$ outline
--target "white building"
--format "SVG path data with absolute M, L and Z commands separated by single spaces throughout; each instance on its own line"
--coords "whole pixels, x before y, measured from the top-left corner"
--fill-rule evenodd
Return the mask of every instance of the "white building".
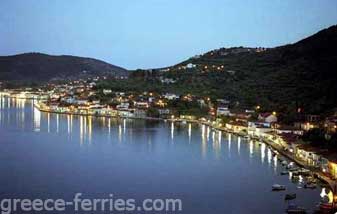
M 217 110 L 217 116 L 221 116 L 221 115 L 225 116 L 229 116 L 230 115 L 230 111 L 229 111 L 228 107 L 218 107 Z
M 165 96 L 163 97 L 169 100 L 172 100 L 179 99 L 179 96 L 175 94 L 172 94 L 168 93 L 162 96 Z
M 260 115 L 259 113 L 258 119 L 261 121 L 268 123 L 273 123 L 277 122 L 277 118 L 276 115 L 275 115 L 271 113 L 261 113 Z
M 110 89 L 103 89 L 103 94 L 108 95 L 106 94 L 111 94 L 112 92 L 112 90 Z

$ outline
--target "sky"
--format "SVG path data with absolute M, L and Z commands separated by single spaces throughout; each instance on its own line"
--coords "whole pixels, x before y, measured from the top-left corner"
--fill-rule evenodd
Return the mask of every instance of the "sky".
M 0 0 L 0 55 L 12 55 L 27 52 L 39 52 L 56 55 L 75 55 L 95 58 L 130 69 L 163 67 L 175 64 L 192 56 L 214 49 L 222 47 L 244 46 L 255 47 L 273 47 L 295 42 L 329 26 L 337 24 L 337 0 L 331 0 L 94 0 Z

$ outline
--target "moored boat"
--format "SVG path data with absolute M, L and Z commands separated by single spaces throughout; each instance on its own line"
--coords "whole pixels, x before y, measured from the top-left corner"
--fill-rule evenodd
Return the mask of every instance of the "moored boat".
M 306 183 L 304 186 L 304 188 L 309 189 L 315 189 L 316 187 L 317 186 L 313 183 L 309 183 L 311 184 Z
M 273 185 L 272 186 L 272 190 L 275 191 L 282 191 L 286 190 L 286 186 L 285 185 L 275 184 Z
M 284 175 L 288 175 L 289 173 L 289 171 L 283 171 L 279 174 Z
M 297 196 L 295 192 L 294 194 L 286 194 L 285 199 L 287 201 L 296 199 Z

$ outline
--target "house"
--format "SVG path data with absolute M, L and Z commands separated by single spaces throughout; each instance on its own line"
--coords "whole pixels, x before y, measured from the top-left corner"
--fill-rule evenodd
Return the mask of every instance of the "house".
M 207 106 L 205 100 L 203 99 L 198 99 L 197 101 L 200 107 L 206 107 Z
M 281 125 L 277 124 L 275 125 L 276 129 L 276 133 L 279 134 L 283 134 L 285 133 L 299 135 L 303 135 L 304 133 L 304 131 L 295 127 L 291 126 Z
M 324 125 L 324 126 L 328 132 L 329 133 L 333 133 L 337 132 L 337 116 L 332 116 L 334 117 L 330 117 L 325 120 Z
M 134 116 L 138 118 L 145 118 L 146 116 L 146 111 L 142 109 L 135 109 L 134 112 Z
M 168 84 L 172 84 L 176 82 L 177 81 L 171 78 L 165 78 L 160 81 L 163 83 Z
M 277 118 L 274 112 L 274 114 L 272 113 L 260 113 L 258 117 L 258 120 L 261 121 L 268 123 L 273 123 L 277 122 Z
M 269 132 L 272 131 L 270 124 L 271 123 L 263 122 L 248 122 L 248 134 L 251 135 L 261 137 L 263 133 Z
M 186 68 L 191 69 L 191 68 L 195 68 L 197 66 L 195 64 L 189 63 L 186 65 Z
M 112 92 L 112 90 L 110 89 L 103 89 L 103 94 L 106 95 L 113 93 Z
M 118 115 L 121 117 L 134 117 L 134 115 L 131 111 L 125 110 L 118 110 Z
M 174 100 L 179 99 L 179 96 L 175 94 L 168 93 L 162 96 L 165 96 L 163 97 L 169 100 Z
M 197 119 L 196 116 L 190 115 L 180 115 L 180 119 L 189 120 L 196 120 Z
M 312 123 L 308 122 L 295 122 L 294 125 L 296 128 L 307 131 L 314 128 L 318 128 L 319 126 L 319 124 L 311 122 Z
M 217 109 L 217 116 L 229 116 L 230 114 L 230 112 L 228 106 L 219 106 Z
M 136 102 L 135 100 L 134 105 L 136 108 L 148 108 L 149 106 L 150 105 L 146 102 Z
M 74 102 L 78 105 L 87 105 L 88 104 L 88 100 L 83 100 L 85 99 L 81 100 L 77 100 Z
M 158 109 L 159 116 L 160 115 L 166 115 L 170 114 L 170 109 L 164 108 L 166 109 Z
M 115 107 L 119 110 L 125 110 L 129 109 L 129 103 L 121 103 Z

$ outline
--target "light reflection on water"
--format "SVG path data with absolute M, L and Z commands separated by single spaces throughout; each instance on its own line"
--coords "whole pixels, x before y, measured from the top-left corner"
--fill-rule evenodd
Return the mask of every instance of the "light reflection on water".
M 139 172 L 142 178 L 159 185 L 153 192 L 170 191 L 154 181 L 149 174 L 153 170 L 159 173 L 161 169 L 167 172 L 164 177 L 160 177 L 163 181 L 175 183 L 181 189 L 176 189 L 177 192 L 183 191 L 191 193 L 187 198 L 193 198 L 193 203 L 199 202 L 196 195 L 209 191 L 200 186 L 207 187 L 212 190 L 207 195 L 213 192 L 234 204 L 238 202 L 230 200 L 229 195 L 235 198 L 244 197 L 238 189 L 232 190 L 229 186 L 239 185 L 253 192 L 258 190 L 265 191 L 260 198 L 262 204 L 266 198 L 263 194 L 268 195 L 267 199 L 272 206 L 268 208 L 270 212 L 275 213 L 274 206 L 278 206 L 277 210 L 283 209 L 283 195 L 279 196 L 270 192 L 270 187 L 274 182 L 288 185 L 290 190 L 295 192 L 301 197 L 298 201 L 304 203 L 305 206 L 313 206 L 314 202 L 318 202 L 317 196 L 324 195 L 329 195 L 328 191 L 320 189 L 312 190 L 297 189 L 297 185 L 305 183 L 301 177 L 297 183 L 293 184 L 291 177 L 278 175 L 283 168 L 278 162 L 278 156 L 273 154 L 272 150 L 265 143 L 261 143 L 212 129 L 204 125 L 154 122 L 147 121 L 84 116 L 62 115 L 41 112 L 34 108 L 31 101 L 25 100 L 7 99 L 0 96 L 0 133 L 6 132 L 10 134 L 11 130 L 15 130 L 17 135 L 24 134 L 29 136 L 33 139 L 37 136 L 43 136 L 48 141 L 55 143 L 52 138 L 61 138 L 68 144 L 76 144 L 83 148 L 91 145 L 90 151 L 94 151 L 98 148 L 103 147 L 105 152 L 109 152 L 109 157 L 120 156 L 119 152 L 127 154 L 118 161 L 131 162 L 136 165 L 145 160 L 132 161 L 139 150 L 144 146 L 146 157 L 151 156 L 150 161 L 158 161 L 161 168 L 157 168 L 153 165 L 140 166 L 146 173 Z M 188 182 L 181 185 L 176 177 L 180 177 L 180 181 L 184 180 L 178 173 L 190 177 L 187 173 L 194 174 Z M 243 198 L 248 207 L 253 205 L 248 203 L 253 199 L 247 192 L 247 198 Z M 31 139 L 32 148 L 40 149 L 38 142 Z M 119 171 L 120 175 L 114 173 L 113 176 L 124 179 L 120 176 L 131 172 Z M 69 145 L 64 145 L 60 142 L 56 142 L 65 149 L 69 149 Z M 138 169 L 130 166 L 123 166 L 133 171 Z M 211 196 L 207 203 L 218 200 Z M 90 170 L 95 171 L 95 167 L 87 163 Z M 91 158 L 90 161 L 94 162 L 101 157 Z M 179 165 L 189 164 L 180 170 Z M 224 184 L 222 192 L 218 189 Z M 220 206 L 219 211 L 227 209 Z M 30 176 L 27 174 L 20 174 L 24 177 Z M 62 157 L 58 157 L 59 161 L 63 161 Z M 138 174 L 132 174 L 129 179 Z M 207 211 L 201 207 L 197 209 Z M 69 184 L 73 185 L 70 178 Z M 98 157 L 103 153 L 97 153 Z M 176 163 L 175 159 L 181 161 Z M 121 185 L 126 187 L 127 183 Z M 31 132 L 36 134 L 28 135 Z M 105 174 L 106 172 L 98 171 Z

